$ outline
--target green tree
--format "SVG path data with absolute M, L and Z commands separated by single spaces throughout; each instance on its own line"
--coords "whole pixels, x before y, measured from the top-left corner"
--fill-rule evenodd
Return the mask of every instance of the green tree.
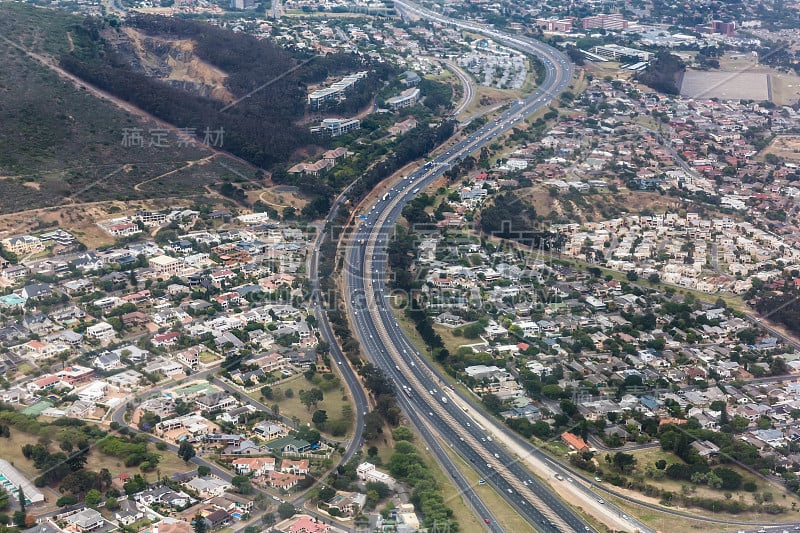
M 241 494 L 250 494 L 253 490 L 252 486 L 250 482 L 250 478 L 246 476 L 235 476 L 231 479 L 231 483 Z
M 210 467 L 203 465 L 198 467 L 198 476 L 200 477 L 204 477 L 208 476 L 211 472 L 211 471 Z
M 315 387 L 309 390 L 304 390 L 300 392 L 299 397 L 301 401 L 306 407 L 309 411 L 316 408 L 319 402 L 323 401 L 324 397 L 321 389 Z
M 193 525 L 194 533 L 207 533 L 207 524 L 205 518 L 198 513 L 196 514 L 192 523 Z
M 99 490 L 95 489 L 90 489 L 87 493 L 85 497 L 85 502 L 88 507 L 96 508 L 102 500 L 102 495 Z
M 413 431 L 409 428 L 401 426 L 393 430 L 392 433 L 393 439 L 396 441 L 405 441 L 412 442 L 414 439 L 414 435 Z
M 315 425 L 315 426 L 319 428 L 323 428 L 328 418 L 327 412 L 324 410 L 315 410 L 312 416 L 312 421 Z
M 332 499 L 336 495 L 336 491 L 333 487 L 327 486 L 323 486 L 318 490 L 317 496 L 319 501 L 326 502 Z
M 495 415 L 499 414 L 502 410 L 503 406 L 503 402 L 499 397 L 494 394 L 490 393 L 485 393 L 482 398 L 482 402 L 486 408 L 489 412 Z
M 635 457 L 631 454 L 621 452 L 617 452 L 613 458 L 613 463 L 617 469 L 621 472 L 626 472 L 632 469 L 636 462 Z
M 120 505 L 117 499 L 113 497 L 109 497 L 106 501 L 105 506 L 105 508 L 111 511 L 119 510 L 120 506 Z
M 286 502 L 279 504 L 278 513 L 281 519 L 286 519 L 291 517 L 296 514 L 296 509 L 293 504 Z M 199 532 L 195 531 L 195 533 L 206 533 L 204 532 Z
M 187 463 L 197 454 L 192 444 L 187 441 L 182 441 L 179 447 L 177 455 Z
M 57 507 L 62 507 L 75 504 L 79 500 L 74 496 L 67 495 L 60 497 L 56 502 Z
M 21 485 L 18 490 L 18 501 L 20 510 L 23 515 L 23 526 L 24 524 L 24 517 L 26 509 L 26 497 L 24 493 L 24 489 Z

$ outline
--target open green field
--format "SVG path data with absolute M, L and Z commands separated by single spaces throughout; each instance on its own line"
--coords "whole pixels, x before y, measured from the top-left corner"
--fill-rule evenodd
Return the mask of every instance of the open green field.
M 277 404 L 281 415 L 298 420 L 301 424 L 311 423 L 313 410 L 309 410 L 300 402 L 299 394 L 301 390 L 308 390 L 316 386 L 310 382 L 301 374 L 298 374 L 273 387 L 277 397 L 282 398 L 278 401 L 271 401 L 262 399 L 258 390 L 249 395 L 270 406 Z M 318 404 L 316 409 L 326 411 L 330 420 L 342 418 L 342 411 L 345 406 L 352 406 L 351 400 L 344 387 L 341 386 L 330 391 L 323 393 L 323 401 Z M 286 392 L 290 388 L 293 393 L 293 398 L 286 398 Z M 341 439 L 343 437 L 333 437 L 324 431 L 321 432 L 333 438 Z

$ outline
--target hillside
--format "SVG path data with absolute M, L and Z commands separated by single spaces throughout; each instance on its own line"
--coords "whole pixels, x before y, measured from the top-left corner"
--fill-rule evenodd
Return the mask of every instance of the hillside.
M 9 38 L 0 40 L 0 62 L 4 74 L 0 78 L 0 181 L 0 211 L 6 213 L 52 205 L 134 197 L 162 197 L 163 191 L 155 187 L 141 193 L 134 190 L 136 184 L 209 156 L 212 152 L 201 146 L 179 146 L 173 141 L 169 147 L 157 148 L 145 141 L 141 147 L 123 146 L 126 131 L 139 130 L 149 142 L 148 131 L 159 127 L 156 123 L 122 111 L 112 103 L 99 99 L 88 91 L 80 89 L 14 45 L 18 44 L 38 53 L 57 53 L 70 50 L 68 32 L 71 25 L 80 23 L 81 19 L 61 13 L 18 4 L 0 3 L 0 34 Z M 202 178 L 198 171 L 195 179 L 203 184 L 220 178 L 209 174 Z
M 367 65 L 356 55 L 334 55 L 323 58 L 298 56 L 271 43 L 196 22 L 146 16 L 134 17 L 122 25 L 118 20 L 77 17 L 61 11 L 0 1 L 0 61 L 4 70 L 0 83 L 0 119 L 5 127 L 0 132 L 0 214 L 53 206 L 112 200 L 182 197 L 219 192 L 223 182 L 254 181 L 255 190 L 265 185 L 257 168 L 273 170 L 318 149 L 303 122 L 306 86 L 356 70 L 374 69 L 379 80 L 384 78 L 386 67 Z M 203 146 L 206 129 L 219 132 L 212 146 Z M 231 159 L 229 154 L 253 163 L 252 168 Z M 188 133 L 195 134 L 191 144 L 186 141 Z M 331 191 L 312 189 L 325 196 Z
M 329 76 L 370 68 L 356 55 L 305 56 L 288 51 L 271 42 L 194 21 L 142 15 L 127 18 L 123 29 L 114 20 L 87 19 L 70 29 L 75 48 L 58 56 L 60 64 L 65 70 L 177 127 L 194 129 L 199 135 L 206 130 L 224 130 L 224 146 L 219 147 L 264 169 L 271 169 L 286 162 L 303 147 L 316 142 L 305 127 L 296 125 L 305 113 L 306 85 L 324 80 Z

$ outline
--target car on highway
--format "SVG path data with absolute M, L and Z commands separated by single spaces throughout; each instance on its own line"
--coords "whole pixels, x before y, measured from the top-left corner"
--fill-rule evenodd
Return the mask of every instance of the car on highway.
M 484 518 L 485 525 L 486 524 L 490 524 L 490 522 L 489 518 Z
M 594 480 L 599 483 L 603 482 L 601 481 L 603 480 L 599 477 L 595 476 Z
M 481 485 L 482 485 L 486 483 L 486 480 L 484 479 L 479 479 L 478 483 Z
M 597 501 L 598 503 L 603 504 L 606 502 L 601 498 L 598 498 Z

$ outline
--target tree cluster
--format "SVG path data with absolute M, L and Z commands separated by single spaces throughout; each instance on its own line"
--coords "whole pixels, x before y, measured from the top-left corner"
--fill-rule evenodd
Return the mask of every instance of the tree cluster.
M 667 51 L 659 51 L 649 63 L 646 69 L 637 75 L 638 81 L 662 93 L 675 95 L 679 93 L 679 88 L 680 79 L 685 69 L 685 65 L 681 59 Z

